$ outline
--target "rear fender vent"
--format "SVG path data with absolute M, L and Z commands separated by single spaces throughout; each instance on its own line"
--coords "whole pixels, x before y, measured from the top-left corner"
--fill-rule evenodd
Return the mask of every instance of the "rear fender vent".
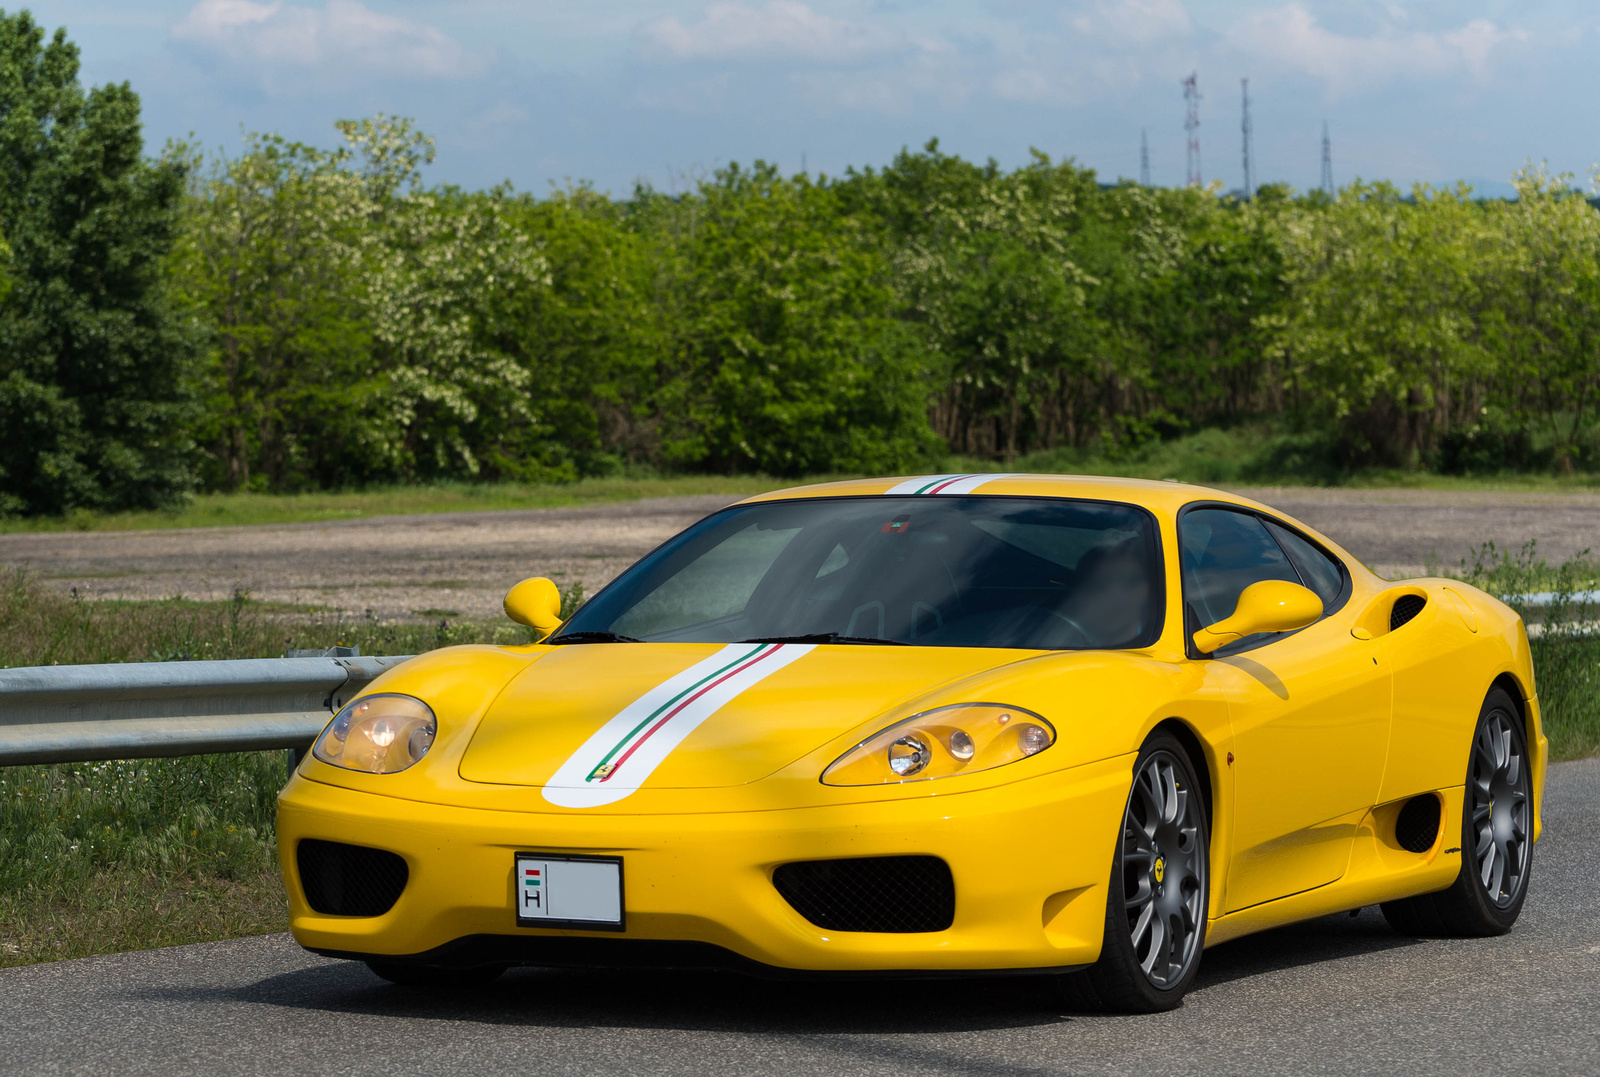
M 952 926 L 956 895 L 951 870 L 941 858 L 930 856 L 892 856 L 798 862 L 779 866 L 772 877 L 775 887 L 790 905 L 811 923 L 831 931 L 898 933 L 942 931 Z
M 1434 794 L 1426 794 L 1407 800 L 1396 817 L 1396 840 L 1400 847 L 1411 853 L 1424 853 L 1432 849 L 1437 838 L 1441 819 L 1440 801 Z
M 396 903 L 408 880 L 408 867 L 401 857 L 388 851 L 316 839 L 306 839 L 299 842 L 296 851 L 300 880 L 308 905 L 320 914 L 366 917 L 383 915 Z
M 1427 601 L 1425 597 L 1411 594 L 1407 594 L 1398 597 L 1391 608 L 1390 621 L 1390 631 L 1397 629 L 1417 616 L 1425 606 Z

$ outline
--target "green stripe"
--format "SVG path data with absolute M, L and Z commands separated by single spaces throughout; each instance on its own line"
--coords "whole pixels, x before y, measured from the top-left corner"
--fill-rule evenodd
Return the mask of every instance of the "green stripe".
M 637 725 L 618 742 L 612 748 L 596 765 L 586 778 L 586 782 L 594 780 L 595 774 L 609 762 L 634 737 L 647 727 L 663 712 L 702 685 L 759 653 L 773 644 L 759 644 L 753 650 L 739 657 L 694 683 L 660 706 Z
M 942 476 L 931 481 L 922 487 L 913 492 L 913 496 L 923 494 L 929 489 L 942 483 L 958 481 L 958 480 L 973 477 L 970 475 L 961 474 L 963 475 L 946 476 Z

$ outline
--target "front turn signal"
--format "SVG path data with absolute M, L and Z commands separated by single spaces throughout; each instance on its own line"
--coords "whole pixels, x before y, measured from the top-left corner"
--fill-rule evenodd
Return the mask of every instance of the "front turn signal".
M 1049 722 L 1029 710 L 990 703 L 968 703 L 940 707 L 905 719 L 861 742 L 824 770 L 822 783 L 837 786 L 867 786 L 942 778 L 994 768 L 1032 756 L 1050 746 L 1057 736 Z

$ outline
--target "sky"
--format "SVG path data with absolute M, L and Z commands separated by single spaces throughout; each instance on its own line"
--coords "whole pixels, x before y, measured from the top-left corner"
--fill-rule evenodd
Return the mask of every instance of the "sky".
M 880 165 L 936 136 L 945 151 L 1015 167 L 1034 149 L 1095 169 L 1104 180 L 1138 176 L 1141 131 L 1148 138 L 1152 182 L 1172 186 L 1186 180 L 1183 77 L 1198 75 L 1202 179 L 1241 185 L 1241 78 L 1249 78 L 1256 180 L 1318 185 L 1322 123 L 1330 129 L 1335 181 L 1471 182 L 1485 195 L 1508 194 L 1510 175 L 1530 160 L 1575 173 L 1583 186 L 1600 151 L 1600 112 L 1591 104 L 1600 58 L 1600 8 L 1587 0 L 1435 0 L 1431 2 L 1160 0 L 596 0 L 40 0 L 27 6 L 49 30 L 62 25 L 81 48 L 85 83 L 128 80 L 143 98 L 148 149 L 191 136 L 208 148 L 237 152 L 242 128 L 332 147 L 335 120 L 383 112 L 413 117 L 439 144 L 429 180 L 479 188 L 507 180 L 522 191 L 580 179 L 621 196 L 641 182 L 672 191 L 727 163 L 766 159 L 787 171 L 837 174 L 850 166 Z

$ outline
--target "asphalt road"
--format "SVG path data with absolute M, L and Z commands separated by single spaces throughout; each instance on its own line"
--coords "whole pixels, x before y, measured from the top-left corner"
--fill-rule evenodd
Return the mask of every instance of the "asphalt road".
M 1412 940 L 1392 934 L 1374 909 L 1239 940 L 1207 952 L 1196 989 L 1180 1011 L 1146 1018 L 1090 1016 L 1060 1010 L 1037 979 L 783 985 L 716 974 L 627 974 L 518 969 L 493 986 L 439 995 L 386 985 L 358 964 L 316 958 L 273 936 L 0 970 L 0 1074 L 437 1074 L 459 1072 L 535 1074 L 955 1074 L 1240 1074 L 1313 1073 L 1432 1074 L 1595 1074 L 1600 1065 L 1600 758 L 1553 767 L 1528 905 L 1511 935 L 1489 940 Z

